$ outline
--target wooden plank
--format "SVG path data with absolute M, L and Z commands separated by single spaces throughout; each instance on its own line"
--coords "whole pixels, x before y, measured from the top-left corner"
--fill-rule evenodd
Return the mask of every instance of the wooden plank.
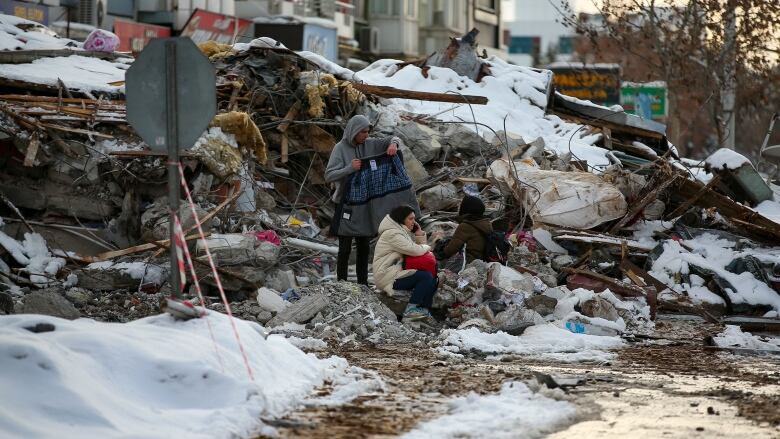
M 657 185 L 655 179 L 651 179 L 648 183 L 648 187 L 652 188 L 647 194 L 640 199 L 624 217 L 609 229 L 609 233 L 614 234 L 627 224 L 630 221 L 636 217 L 648 204 L 657 199 L 660 194 L 677 179 L 676 175 Z
M 289 158 L 289 140 L 287 132 L 286 131 L 282 133 L 281 142 L 281 162 L 283 163 L 287 163 Z
M 0 52 L 0 64 L 27 64 L 42 58 L 51 58 L 72 56 L 74 55 L 109 60 L 115 60 L 121 58 L 130 58 L 127 56 L 118 54 L 111 52 L 83 51 L 77 51 L 69 49 L 41 49 L 37 50 L 29 50 L 7 51 Z
M 689 198 L 670 213 L 666 217 L 667 220 L 670 220 L 679 216 L 683 214 L 706 193 L 707 190 L 711 190 L 719 183 L 721 176 L 716 174 L 714 178 L 695 195 Z
M 397 98 L 427 101 L 457 103 L 465 103 L 481 105 L 486 105 L 488 102 L 488 98 L 483 96 L 463 95 L 456 94 L 434 93 L 398 89 L 393 87 L 369 85 L 364 83 L 351 82 L 355 89 L 364 93 L 386 98 Z
M 490 184 L 492 184 L 492 181 L 488 179 L 484 178 L 472 177 L 457 177 L 457 180 L 464 183 Z
M 114 139 L 114 136 L 108 135 L 101 133 L 93 131 L 75 128 L 64 127 L 62 126 L 50 124 L 40 124 L 45 128 L 67 132 L 86 135 L 108 139 Z
M 96 105 L 98 101 L 97 100 L 82 98 L 62 98 L 46 96 L 18 95 L 20 94 L 10 94 L 6 95 L 0 95 L 0 100 L 27 102 L 69 103 L 83 105 L 81 104 L 90 105 Z M 112 105 L 123 108 L 125 108 L 125 102 L 117 100 L 102 100 L 101 104 L 101 108 Z
M 36 156 L 40 146 L 39 135 L 37 131 L 32 134 L 29 142 L 23 164 L 26 167 L 30 167 L 34 166 Z
M 167 157 L 169 153 L 147 150 L 131 150 L 127 151 L 114 151 L 109 153 L 110 156 L 121 157 L 133 158 L 142 157 Z M 180 157 L 185 157 L 189 158 L 196 157 L 195 155 L 189 152 L 184 151 L 180 151 Z
M 728 197 L 710 189 L 705 189 L 694 204 L 704 209 L 714 208 L 725 218 L 741 226 L 754 237 L 775 246 L 780 240 L 780 225 L 749 208 L 738 203 Z M 676 194 L 684 198 L 696 197 L 705 185 L 697 181 L 692 181 L 685 178 L 678 178 L 675 186 Z
M 300 110 L 301 106 L 300 101 L 296 101 L 289 109 L 285 116 L 284 115 L 283 122 L 277 126 L 277 130 L 282 133 L 286 132 L 290 125 L 290 122 L 294 120 L 297 116 Z

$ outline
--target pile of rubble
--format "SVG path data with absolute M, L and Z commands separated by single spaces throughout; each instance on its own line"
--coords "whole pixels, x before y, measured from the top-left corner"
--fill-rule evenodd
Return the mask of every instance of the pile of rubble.
M 434 244 L 453 232 L 459 200 L 465 193 L 483 198 L 495 229 L 503 232 L 513 247 L 507 266 L 474 262 L 461 269 L 443 271 L 433 310 L 441 327 L 520 333 L 528 326 L 550 322 L 573 331 L 612 335 L 647 327 L 658 311 L 698 314 L 711 321 L 736 314 L 777 318 L 780 310 L 780 204 L 776 182 L 765 182 L 747 159 L 732 151 L 719 151 L 702 162 L 681 158 L 666 138 L 664 126 L 622 112 L 563 96 L 553 89 L 552 73 L 477 56 L 475 34 L 455 41 L 450 49 L 413 64 L 381 59 L 361 72 L 351 72 L 311 53 L 296 53 L 267 38 L 231 47 L 210 42 L 200 46 L 217 70 L 218 114 L 193 148 L 182 154 L 182 165 L 207 237 L 200 240 L 188 205 L 179 212 L 209 309 L 222 310 L 216 283 L 205 259 L 205 247 L 211 250 L 234 314 L 274 329 L 331 340 L 420 341 L 440 327 L 409 328 L 396 319 L 405 297 L 392 297 L 352 284 L 334 282 L 336 243 L 327 233 L 335 209 L 323 173 L 328 156 L 351 115 L 369 116 L 376 135 L 396 135 L 403 140 L 404 161 L 425 215 L 419 219 Z M 159 312 L 162 299 L 170 294 L 165 156 L 149 150 L 126 121 L 123 74 L 133 59 L 124 55 L 86 52 L 77 43 L 46 37 L 51 50 L 0 52 L 14 68 L 0 65 L 0 210 L 3 220 L 0 236 L 0 312 L 42 312 L 66 317 L 89 316 L 108 321 L 125 321 Z M 85 59 L 105 74 L 100 79 L 87 75 L 73 82 L 64 72 Z M 0 16 L 6 33 L 18 39 L 25 23 Z M 51 66 L 43 75 L 19 75 L 41 65 Z

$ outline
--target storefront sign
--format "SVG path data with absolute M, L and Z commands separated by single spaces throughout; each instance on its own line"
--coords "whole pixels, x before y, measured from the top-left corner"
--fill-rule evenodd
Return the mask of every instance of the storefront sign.
M 120 41 L 119 51 L 126 52 L 140 53 L 153 38 L 162 38 L 171 36 L 171 32 L 170 28 L 148 24 L 132 22 L 119 19 L 114 19 L 114 33 L 119 37 Z
M 235 36 L 239 37 L 243 35 L 252 22 L 250 20 L 240 19 L 237 20 L 233 17 L 197 9 L 192 14 L 181 33 L 181 35 L 192 39 L 196 44 L 211 40 L 220 43 L 231 44 Z
M 620 103 L 620 67 L 616 65 L 594 66 L 587 65 L 580 67 L 554 67 L 550 69 L 554 72 L 554 83 L 556 90 L 565 95 L 607 106 L 615 105 Z
M 3 14 L 10 15 L 47 25 L 48 23 L 48 10 L 47 6 L 30 3 L 11 0 L 0 0 L 0 10 Z
M 666 83 L 662 81 L 647 83 L 623 83 L 621 90 L 621 104 L 626 112 L 637 115 L 645 119 L 660 119 L 668 116 L 667 91 Z

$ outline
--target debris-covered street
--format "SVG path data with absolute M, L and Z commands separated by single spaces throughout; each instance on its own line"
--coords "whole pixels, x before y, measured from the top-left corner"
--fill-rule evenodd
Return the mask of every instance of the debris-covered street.
M 35 21 L 0 13 L 0 407 L 0 438 L 130 438 L 369 438 L 780 437 L 780 150 L 771 126 L 758 152 L 725 145 L 698 149 L 673 145 L 681 122 L 573 97 L 554 61 L 548 68 L 528 67 L 484 50 L 479 40 L 492 38 L 476 25 L 419 58 L 371 55 L 345 62 L 262 35 L 221 38 L 198 39 L 198 8 L 177 37 L 151 40 L 120 52 L 117 34 L 95 28 L 83 39 L 68 38 Z M 252 30 L 282 26 L 324 26 L 321 18 L 262 17 L 252 20 Z

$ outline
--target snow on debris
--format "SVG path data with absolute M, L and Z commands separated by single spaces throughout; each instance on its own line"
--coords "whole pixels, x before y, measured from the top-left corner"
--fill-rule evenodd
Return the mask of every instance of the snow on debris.
M 22 243 L 12 238 L 0 230 L 0 245 L 13 257 L 15 261 L 24 266 L 24 270 L 30 274 L 30 279 L 33 284 L 38 287 L 44 287 L 56 280 L 56 275 L 59 271 L 66 263 L 65 259 L 53 256 L 49 250 L 45 240 L 39 233 L 25 233 Z
M 728 348 L 737 348 L 756 349 L 776 351 L 780 351 L 780 338 L 775 337 L 757 336 L 747 332 L 743 332 L 739 326 L 733 325 L 726 325 L 724 331 L 712 338 L 718 346 Z
M 73 55 L 65 57 L 41 58 L 27 64 L 6 64 L 0 65 L 0 77 L 15 80 L 51 86 L 56 86 L 59 78 L 69 88 L 90 92 L 103 92 L 116 93 L 123 92 L 124 86 L 109 85 L 115 82 L 124 81 L 128 65 L 94 58 Z
M 571 402 L 554 399 L 532 391 L 527 385 L 517 382 L 508 382 L 503 384 L 501 390 L 497 394 L 481 395 L 471 392 L 466 396 L 454 399 L 449 404 L 449 414 L 421 424 L 401 438 L 403 439 L 456 438 L 464 438 L 479 437 L 528 439 L 542 437 L 550 433 L 563 428 L 575 422 L 576 408 Z
M 546 146 L 562 154 L 571 151 L 580 159 L 585 160 L 592 166 L 609 166 L 609 161 L 605 156 L 606 150 L 592 145 L 601 138 L 597 136 L 585 136 L 580 125 L 566 122 L 554 115 L 544 115 L 548 103 L 546 94 L 547 86 L 552 79 L 552 72 L 508 64 L 495 56 L 484 61 L 492 72 L 478 83 L 447 68 L 431 66 L 425 76 L 419 66 L 407 65 L 399 70 L 397 60 L 386 59 L 377 61 L 356 74 L 357 78 L 369 84 L 418 91 L 483 96 L 488 98 L 488 105 L 458 104 L 401 99 L 390 99 L 384 109 L 400 113 L 410 113 L 422 115 L 436 115 L 437 119 L 444 121 L 477 122 L 487 125 L 496 132 L 506 130 L 522 137 L 525 141 L 530 142 L 540 137 L 545 141 Z M 464 123 L 463 126 L 476 131 L 489 141 L 494 137 L 493 131 L 482 126 Z
M 731 273 L 725 267 L 738 258 L 748 256 L 756 257 L 759 261 L 769 263 L 780 263 L 780 249 L 746 249 L 746 251 L 737 251 L 733 242 L 720 238 L 713 234 L 707 233 L 682 243 L 693 249 L 689 251 L 676 241 L 666 241 L 663 245 L 663 253 L 654 261 L 650 274 L 679 292 L 686 292 L 694 303 L 724 304 L 724 300 L 705 286 L 703 279 L 691 272 L 691 265 L 710 271 L 729 283 L 732 288 L 723 288 L 732 304 L 767 305 L 773 307 L 775 311 L 780 311 L 780 295 L 765 283 L 755 278 L 753 274 L 747 271 L 740 274 Z M 677 274 L 690 275 L 691 283 L 681 283 L 676 280 Z
M 0 50 L 26 50 L 49 49 L 61 49 L 68 48 L 76 50 L 81 50 L 81 44 L 72 40 L 58 37 L 55 33 L 39 23 L 20 18 L 15 16 L 0 14 Z
M 316 65 L 325 72 L 332 74 L 341 79 L 347 80 L 351 80 L 355 78 L 356 73 L 349 69 L 342 67 L 318 54 L 308 51 L 301 51 L 296 53 L 308 61 Z
M 747 158 L 731 149 L 725 148 L 720 148 L 706 159 L 706 163 L 716 169 L 737 169 L 745 164 L 749 164 L 750 162 Z
M 106 270 L 111 269 L 120 271 L 130 276 L 131 278 L 139 280 L 143 283 L 151 283 L 160 285 L 164 282 L 168 275 L 168 271 L 162 267 L 157 265 L 149 264 L 142 262 L 123 262 L 103 261 L 89 264 L 86 268 L 92 270 Z
M 760 214 L 765 217 L 776 223 L 780 224 L 780 202 L 772 200 L 765 200 L 759 204 L 753 209 Z
M 507 354 L 524 355 L 543 360 L 550 360 L 564 362 L 576 362 L 587 361 L 602 362 L 611 360 L 616 356 L 608 350 L 620 348 L 625 344 L 620 337 L 613 337 L 582 334 L 576 334 L 552 324 L 529 326 L 521 336 L 515 336 L 502 332 L 492 333 L 485 333 L 473 328 L 458 330 L 447 330 L 442 333 L 445 343 L 444 349 L 457 353 L 476 351 L 486 354 Z
M 0 437 L 49 438 L 55 432 L 59 438 L 122 438 L 133 437 L 156 438 L 186 437 L 191 438 L 226 438 L 255 437 L 258 433 L 273 434 L 273 429 L 262 425 L 260 418 L 280 416 L 296 406 L 326 380 L 336 380 L 348 367 L 345 360 L 335 357 L 322 360 L 304 353 L 279 336 L 265 339 L 263 328 L 256 323 L 235 320 L 256 381 L 250 381 L 227 316 L 211 311 L 206 318 L 179 322 L 167 315 L 154 316 L 124 324 L 98 322 L 87 319 L 72 321 L 37 315 L 16 315 L 0 317 L 0 405 L 15 408 L 0 415 Z M 54 325 L 52 332 L 34 333 L 26 329 L 42 323 Z M 223 370 L 210 337 L 207 323 L 211 323 Z

